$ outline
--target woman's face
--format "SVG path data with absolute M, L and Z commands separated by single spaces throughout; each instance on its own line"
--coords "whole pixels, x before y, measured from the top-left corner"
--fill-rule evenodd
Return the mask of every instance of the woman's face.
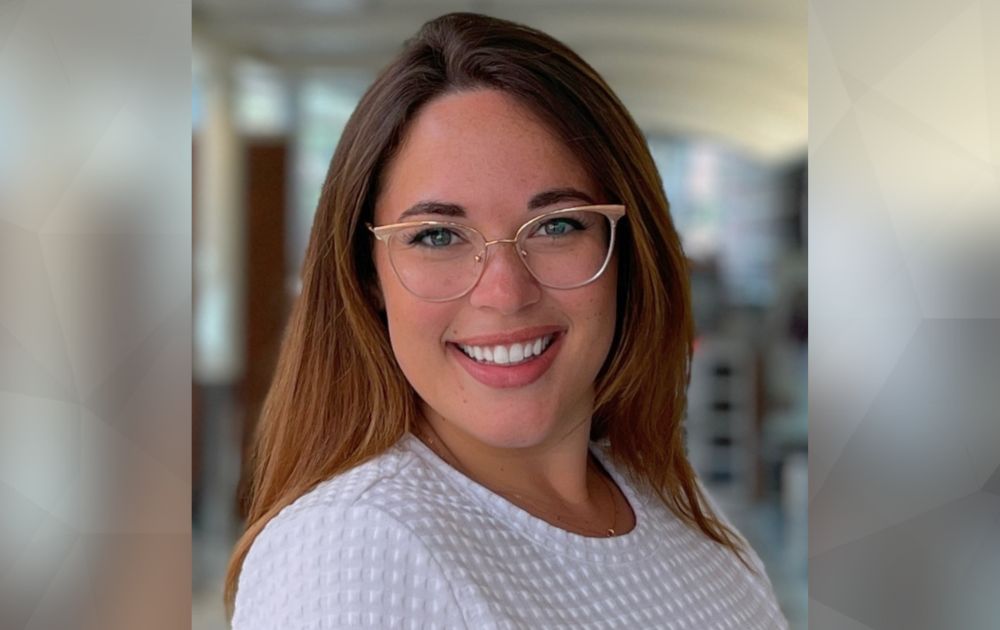
M 394 353 L 402 371 L 423 402 L 425 413 L 447 426 L 450 432 L 494 448 L 534 447 L 554 443 L 592 414 L 595 378 L 609 351 L 615 329 L 617 266 L 614 258 L 599 280 L 569 291 L 544 288 L 531 276 L 510 244 L 493 245 L 479 283 L 465 296 L 446 302 L 429 302 L 416 297 L 401 284 L 391 266 L 386 245 L 376 241 L 374 256 Z M 412 122 L 397 155 L 387 169 L 375 211 L 375 226 L 414 220 L 445 220 L 473 226 L 489 240 L 511 238 L 524 221 L 550 210 L 601 202 L 598 188 L 572 153 L 526 108 L 500 91 L 482 90 L 448 94 L 427 104 Z M 470 350 L 530 344 L 533 350 L 548 342 L 543 352 L 516 365 L 484 364 L 466 355 L 460 345 Z M 430 213 L 402 214 L 417 205 Z

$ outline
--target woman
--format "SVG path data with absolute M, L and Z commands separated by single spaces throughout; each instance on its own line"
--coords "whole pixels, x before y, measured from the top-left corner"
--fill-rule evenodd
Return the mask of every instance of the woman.
M 295 306 L 258 436 L 249 525 L 234 554 L 227 586 L 236 629 L 374 627 L 488 628 L 493 627 L 770 628 L 785 627 L 759 559 L 709 506 L 685 457 L 682 427 L 692 330 L 685 262 L 658 176 L 640 131 L 600 77 L 573 52 L 542 33 L 509 22 L 468 14 L 452 14 L 427 23 L 365 94 L 344 131 L 325 183 L 304 266 L 302 295 Z

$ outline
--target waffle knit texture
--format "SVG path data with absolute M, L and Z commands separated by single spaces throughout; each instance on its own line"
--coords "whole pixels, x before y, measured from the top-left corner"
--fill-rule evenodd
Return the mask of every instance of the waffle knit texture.
M 611 538 L 586 537 L 562 530 L 532 515 L 459 473 L 410 433 L 391 449 L 373 460 L 322 483 L 289 506 L 268 523 L 252 545 L 239 578 L 233 630 L 289 630 L 350 628 L 461 629 L 625 628 L 629 629 L 766 630 L 788 628 L 758 556 L 750 553 L 759 575 L 752 574 L 732 553 L 678 520 L 654 495 L 642 492 L 609 458 L 604 448 L 594 444 L 591 449 L 628 498 L 637 519 L 633 531 Z

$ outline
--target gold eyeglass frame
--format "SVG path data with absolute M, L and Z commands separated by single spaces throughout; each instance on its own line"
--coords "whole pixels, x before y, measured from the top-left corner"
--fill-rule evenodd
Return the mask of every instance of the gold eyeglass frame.
M 609 220 L 611 226 L 608 251 L 602 264 L 596 273 L 585 281 L 566 287 L 550 285 L 542 281 L 531 268 L 526 259 L 527 253 L 521 248 L 515 247 L 518 257 L 531 276 L 544 287 L 557 290 L 569 290 L 579 288 L 596 281 L 605 271 L 613 255 L 617 223 L 626 213 L 626 206 L 618 204 L 599 204 L 593 205 L 577 206 L 550 211 L 531 218 L 516 230 L 513 238 L 489 240 L 478 230 L 468 225 L 447 221 L 417 221 L 396 223 L 380 226 L 366 225 L 376 239 L 385 243 L 388 248 L 391 236 L 404 229 L 423 227 L 444 227 L 470 231 L 477 235 L 483 244 L 482 250 L 475 256 L 475 264 L 481 263 L 478 274 L 468 288 L 453 297 L 443 298 L 428 298 L 415 293 L 404 281 L 390 253 L 389 260 L 395 274 L 404 288 L 420 299 L 430 302 L 446 302 L 455 300 L 465 296 L 477 286 L 485 270 L 489 246 L 503 243 L 516 244 L 521 236 L 530 228 L 541 223 L 545 220 L 564 214 L 583 211 L 600 213 Z

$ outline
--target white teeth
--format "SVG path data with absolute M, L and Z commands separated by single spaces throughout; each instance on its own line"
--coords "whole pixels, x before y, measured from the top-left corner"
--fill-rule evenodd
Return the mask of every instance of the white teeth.
M 462 344 L 459 346 L 465 354 L 479 362 L 503 365 L 518 364 L 541 354 L 552 341 L 553 335 L 550 334 L 528 342 L 511 344 L 507 346 L 503 345 L 487 346 L 474 346 Z
M 493 361 L 498 364 L 504 365 L 509 363 L 508 350 L 506 346 L 496 345 L 493 350 Z

